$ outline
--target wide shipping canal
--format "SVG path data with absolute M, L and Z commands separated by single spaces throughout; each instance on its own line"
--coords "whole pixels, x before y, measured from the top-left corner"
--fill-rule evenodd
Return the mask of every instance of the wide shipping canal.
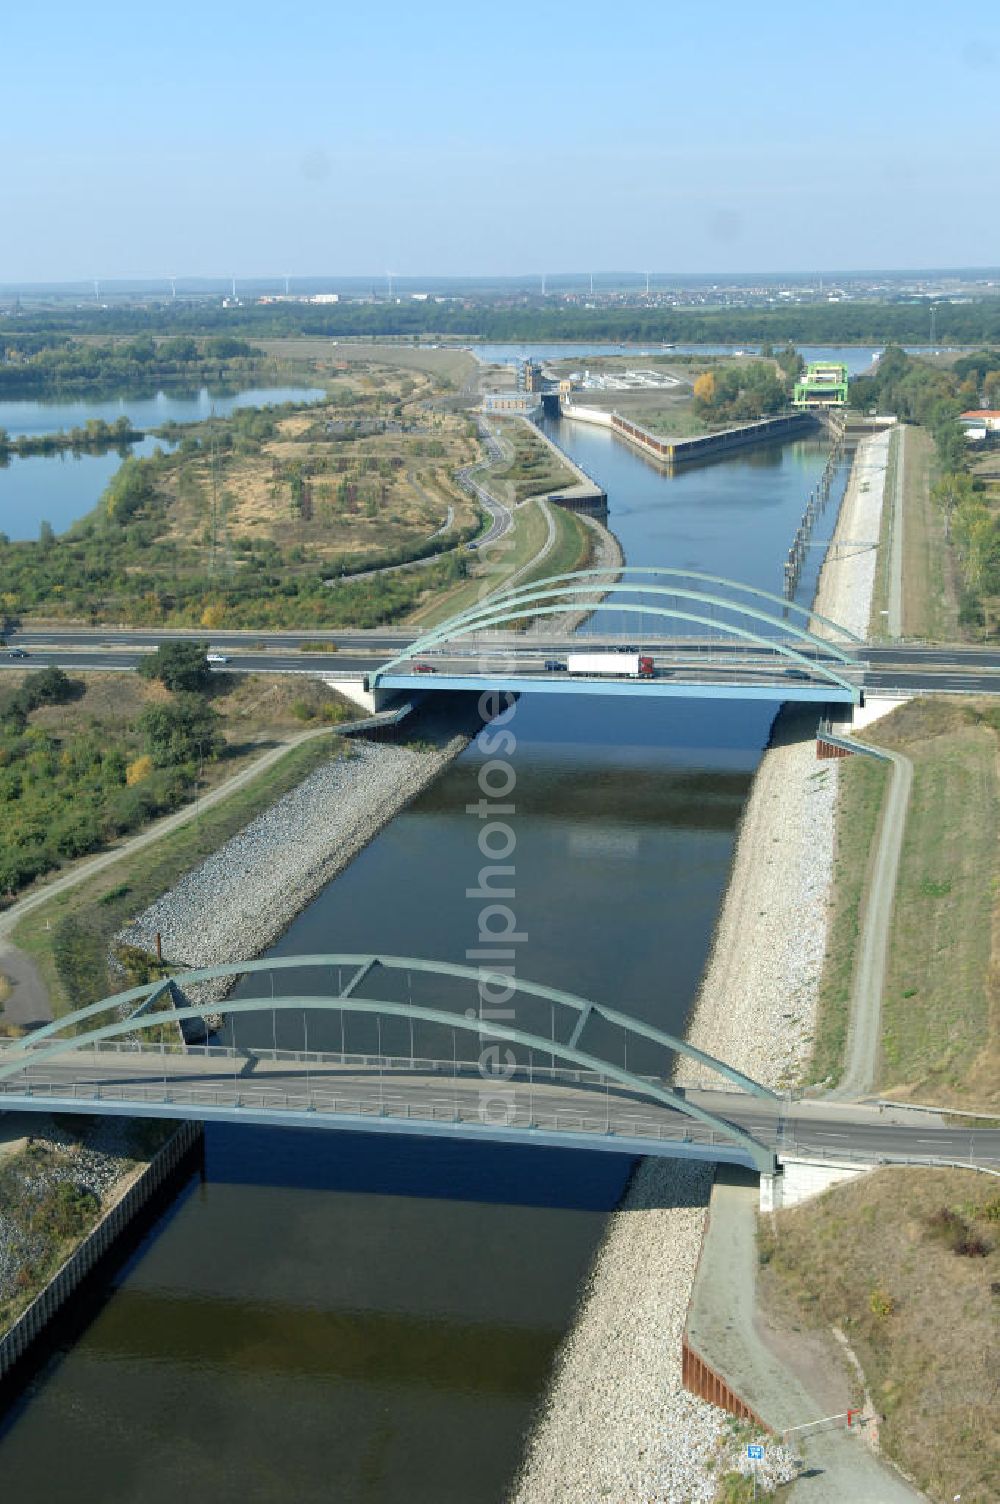
M 31 1384 L 0 1436 L 0 1465 L 9 1497 L 93 1504 L 356 1501 L 374 1504 L 498 1504 L 510 1482 L 609 1211 L 622 1193 L 632 1162 L 612 1156 L 356 1136 L 207 1128 L 204 1178 L 193 1182 L 88 1312 L 89 1319 Z M 776 706 L 531 696 L 514 713 L 515 897 L 521 975 L 605 1000 L 672 1030 L 682 1030 L 707 958 L 741 812 Z M 764 448 L 667 478 L 604 431 L 563 422 L 548 429 L 609 491 L 611 519 L 630 563 L 706 570 L 779 591 L 783 557 L 827 451 L 817 440 Z M 478 943 L 480 853 L 475 805 L 482 754 L 474 745 L 299 916 L 277 952 L 385 951 L 461 960 Z M 815 538 L 831 531 L 843 476 Z M 811 596 L 818 557 L 801 595 Z

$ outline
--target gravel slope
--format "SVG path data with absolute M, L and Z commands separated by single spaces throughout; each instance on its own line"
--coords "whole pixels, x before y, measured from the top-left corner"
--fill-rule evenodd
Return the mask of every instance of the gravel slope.
M 512 1504 L 647 1504 L 708 1504 L 715 1496 L 719 1472 L 738 1467 L 746 1452 L 734 1443 L 724 1412 L 687 1392 L 681 1386 L 681 1343 L 699 1254 L 712 1176 L 711 1168 L 692 1162 L 646 1159 L 640 1163 L 620 1208 L 612 1218 L 584 1295 L 578 1319 L 563 1347 L 548 1397 L 512 1495 Z M 769 1482 L 791 1479 L 797 1467 L 782 1448 L 769 1447 Z
M 361 742 L 351 744 L 350 754 L 323 765 L 185 877 L 115 937 L 122 942 L 152 951 L 159 931 L 165 958 L 192 968 L 256 957 L 280 936 L 299 912 L 351 859 L 467 745 L 466 737 L 454 737 L 443 750 L 430 752 Z
M 817 762 L 815 748 L 816 711 L 786 708 L 775 722 L 770 746 L 760 764 L 743 815 L 733 867 L 708 966 L 687 1033 L 690 1042 L 772 1087 L 790 1086 L 799 1080 L 810 1056 L 826 940 L 838 766 L 836 761 Z M 688 1085 L 713 1079 L 693 1061 L 680 1062 L 675 1079 Z
M 814 610 L 838 622 L 861 637 L 868 636 L 891 433 L 890 428 L 859 441 L 829 554 L 821 572 Z

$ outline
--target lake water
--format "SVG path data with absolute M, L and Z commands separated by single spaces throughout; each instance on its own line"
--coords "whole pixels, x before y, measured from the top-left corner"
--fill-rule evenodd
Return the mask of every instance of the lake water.
M 668 357 L 671 353 L 711 356 L 740 353 L 753 354 L 758 350 L 755 345 L 715 344 L 678 344 L 665 347 L 655 342 L 649 344 L 577 343 L 569 342 L 528 344 L 506 343 L 483 343 L 467 347 L 484 363 L 517 363 L 526 359 L 541 360 L 582 359 L 606 356 L 626 356 L 637 360 L 654 355 Z M 875 343 L 863 346 L 824 346 L 796 345 L 805 362 L 824 361 L 842 362 L 847 366 L 849 377 L 869 371 L 875 355 L 880 354 L 883 347 Z M 936 353 L 925 347 L 906 347 L 909 353 L 918 354 Z
M 151 454 L 157 445 L 170 446 L 150 436 L 124 450 L 74 454 L 67 451 L 25 457 L 11 456 L 7 464 L 0 466 L 0 531 L 15 540 L 35 539 L 43 519 L 60 533 L 93 508 L 126 453 L 143 458 Z M 237 408 L 319 400 L 326 394 L 319 388 L 281 387 L 256 387 L 237 393 L 218 393 L 206 387 L 188 395 L 160 392 L 149 398 L 122 397 L 99 400 L 32 400 L 0 402 L 0 427 L 13 436 L 31 435 L 82 427 L 90 417 L 112 423 L 124 413 L 138 429 L 150 429 L 169 422 L 194 423 L 215 415 L 224 417 Z
M 286 1504 L 501 1504 L 605 1224 L 632 1166 L 624 1157 L 371 1137 L 208 1128 L 205 1169 L 128 1264 L 103 1285 L 74 1339 L 62 1342 L 0 1434 L 0 1468 L 11 1497 L 91 1504 L 241 1504 L 248 1499 Z M 746 796 L 776 705 L 551 698 L 524 698 L 513 719 L 515 912 L 522 931 L 518 973 L 604 1000 L 669 1029 L 683 1029 L 707 956 Z M 818 442 L 774 446 L 668 476 L 602 431 L 566 422 L 553 431 L 610 492 L 611 519 L 632 564 L 679 564 L 779 590 L 781 562 L 826 454 Z M 465 808 L 478 799 L 482 754 L 474 745 L 304 910 L 274 951 L 382 951 L 461 960 L 478 939 L 479 823 Z M 271 1014 L 246 1022 L 242 1038 L 271 1041 Z M 302 1025 L 285 1015 L 288 1043 Z
M 121 395 L 100 399 L 80 398 L 0 399 L 0 428 L 12 436 L 43 434 L 83 427 L 88 419 L 101 419 L 110 424 L 125 414 L 139 431 L 158 427 L 168 422 L 187 423 L 202 421 L 212 416 L 225 417 L 237 408 L 319 401 L 326 395 L 322 389 L 287 386 L 260 386 L 238 391 L 217 391 L 207 387 L 185 393 L 162 390 L 147 396 Z

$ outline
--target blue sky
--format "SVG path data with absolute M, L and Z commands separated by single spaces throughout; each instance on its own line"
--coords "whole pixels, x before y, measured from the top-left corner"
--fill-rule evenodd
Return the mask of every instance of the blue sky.
M 638 2 L 624 7 L 558 0 L 488 6 L 442 1 L 292 8 L 250 0 L 142 8 L 115 0 L 55 2 L 7 9 L 3 22 L 4 94 L 0 131 L 3 183 L 0 281 L 174 274 L 490 274 L 611 268 L 706 271 L 998 264 L 1000 255 L 996 136 L 1000 93 L 1000 22 L 996 6 L 953 9 L 921 0 L 831 4 Z

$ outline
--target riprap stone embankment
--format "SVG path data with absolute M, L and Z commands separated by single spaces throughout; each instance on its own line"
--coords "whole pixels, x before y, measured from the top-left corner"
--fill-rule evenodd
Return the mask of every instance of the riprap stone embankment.
M 467 737 L 455 736 L 442 750 L 428 751 L 359 742 L 317 770 L 182 879 L 115 937 L 122 942 L 152 950 L 159 932 L 164 956 L 172 962 L 196 968 L 256 957 L 282 934 L 303 907 L 408 803 L 467 745 Z M 350 951 L 351 936 L 346 934 L 337 942 Z

